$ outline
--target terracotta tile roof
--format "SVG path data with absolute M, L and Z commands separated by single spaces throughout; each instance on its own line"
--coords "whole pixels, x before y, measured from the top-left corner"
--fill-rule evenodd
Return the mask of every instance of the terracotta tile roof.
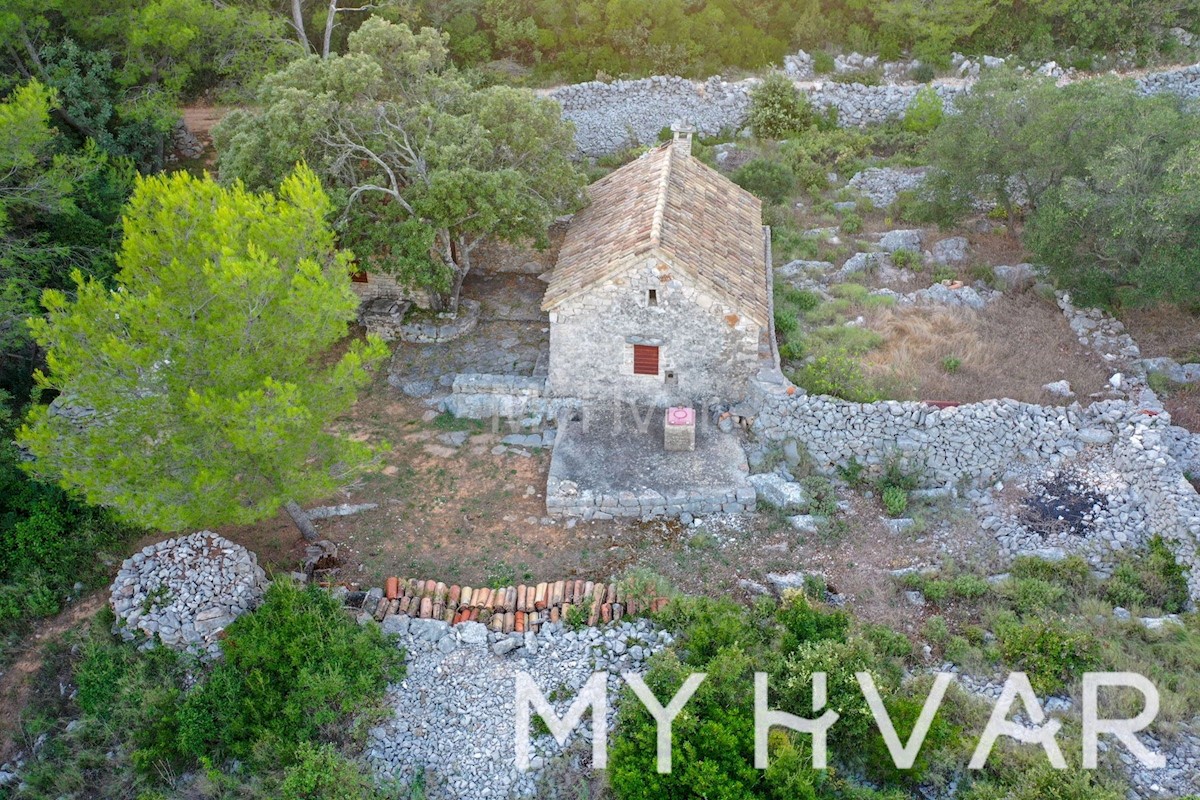
M 611 278 L 649 255 L 654 255 L 760 325 L 767 325 L 768 305 L 760 200 L 693 157 L 676 151 L 669 141 L 589 186 L 590 204 L 573 218 L 565 237 L 541 307 L 546 311 L 585 292 L 590 286 Z

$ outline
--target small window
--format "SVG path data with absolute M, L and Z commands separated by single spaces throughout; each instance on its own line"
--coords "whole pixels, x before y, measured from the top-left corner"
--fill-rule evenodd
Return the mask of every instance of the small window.
M 634 351 L 634 375 L 650 375 L 657 376 L 659 372 L 659 347 L 655 346 L 639 345 L 633 345 Z
M 647 299 L 648 306 L 654 307 L 658 305 L 658 295 L 656 289 L 649 289 Z
M 351 273 L 351 281 L 357 283 L 368 283 L 368 274 L 363 270 L 359 270 Z

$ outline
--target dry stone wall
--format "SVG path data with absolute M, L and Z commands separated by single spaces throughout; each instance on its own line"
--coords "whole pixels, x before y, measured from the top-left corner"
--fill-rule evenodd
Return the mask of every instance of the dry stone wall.
M 940 409 L 923 403 L 889 401 L 865 404 L 765 387 L 758 397 L 735 408 L 761 440 L 784 445 L 793 441 L 806 446 L 818 469 L 829 471 L 854 459 L 865 465 L 878 465 L 895 456 L 920 469 L 927 486 L 940 487 L 960 483 L 986 483 L 1002 478 L 1021 465 L 1042 464 L 1052 467 L 1070 463 L 1087 448 L 1099 448 L 1143 504 L 1149 531 L 1164 536 L 1188 571 L 1192 598 L 1200 600 L 1200 496 L 1184 476 L 1182 466 L 1173 455 L 1176 430 L 1160 412 L 1123 401 L 1097 402 L 1090 406 L 1046 407 L 1004 399 Z
M 547 513 L 552 517 L 579 517 L 586 521 L 620 518 L 647 519 L 661 517 L 679 518 L 686 522 L 698 515 L 721 513 L 733 514 L 754 511 L 756 507 L 756 492 L 750 484 L 714 490 L 680 490 L 664 494 L 652 489 L 606 493 L 580 489 L 574 483 L 551 474 L 547 481 L 546 499 Z
M 758 80 L 727 82 L 716 76 L 700 84 L 680 77 L 660 76 L 638 80 L 622 80 L 606 83 L 596 81 L 561 87 L 548 94 L 563 107 L 563 117 L 575 123 L 577 144 L 584 155 L 595 156 L 616 152 L 630 145 L 654 143 L 662 129 L 678 119 L 687 119 L 705 136 L 743 127 L 750 107 L 750 93 Z M 875 86 L 827 81 L 804 82 L 801 87 L 817 109 L 837 108 L 840 125 L 860 126 L 902 117 L 922 84 L 891 84 Z M 1200 64 L 1152 73 L 1137 79 L 1137 85 L 1146 94 L 1173 93 L 1186 98 L 1200 99 Z M 948 108 L 958 94 L 969 89 L 971 81 L 932 84 Z

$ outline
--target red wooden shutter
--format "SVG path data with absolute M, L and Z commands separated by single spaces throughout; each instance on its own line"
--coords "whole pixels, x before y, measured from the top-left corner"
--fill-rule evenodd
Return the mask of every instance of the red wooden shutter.
M 638 345 L 634 345 L 634 374 L 641 375 L 658 375 L 659 369 L 659 347 L 655 346 Z

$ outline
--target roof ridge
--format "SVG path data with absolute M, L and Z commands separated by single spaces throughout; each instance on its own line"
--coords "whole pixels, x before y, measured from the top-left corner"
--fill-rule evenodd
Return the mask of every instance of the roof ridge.
M 651 222 L 650 237 L 650 247 L 656 247 L 661 244 L 661 236 L 667 203 L 667 199 L 674 155 L 674 142 L 669 142 L 666 148 L 666 157 L 657 189 L 657 199 Z

